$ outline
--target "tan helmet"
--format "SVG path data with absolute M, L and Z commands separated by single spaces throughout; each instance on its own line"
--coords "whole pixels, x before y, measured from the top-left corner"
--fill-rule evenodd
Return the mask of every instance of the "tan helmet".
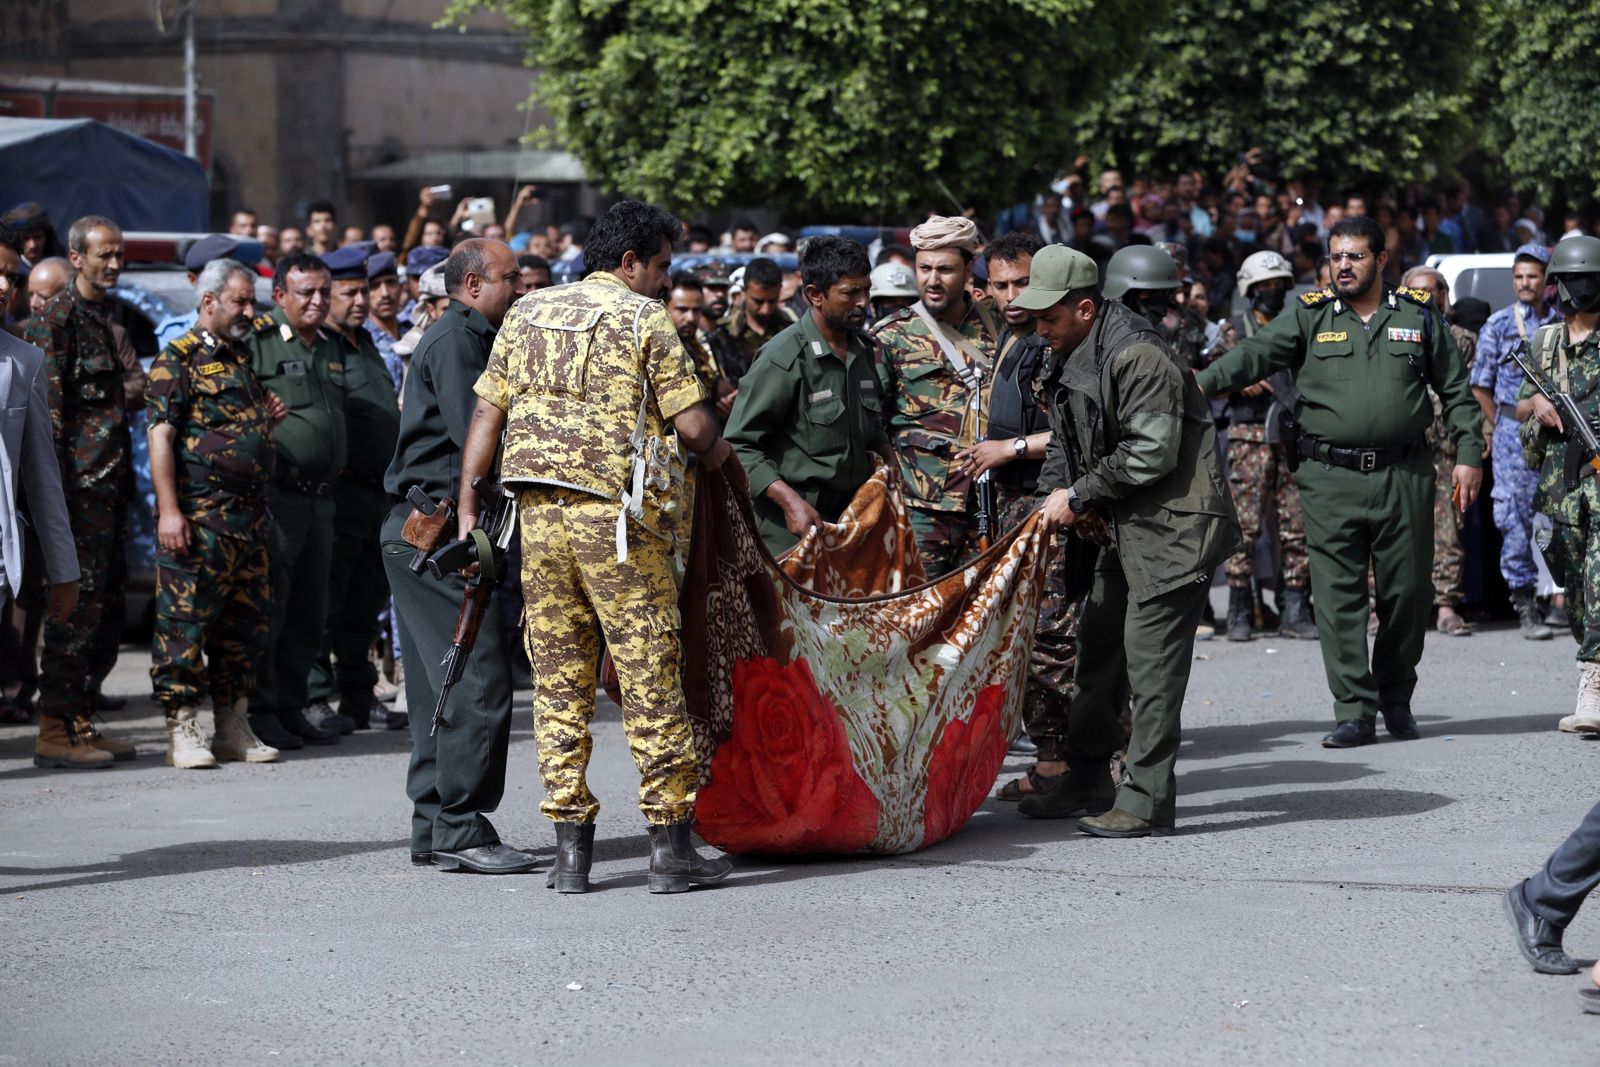
M 1292 283 L 1294 278 L 1293 270 L 1289 262 L 1279 253 L 1269 250 L 1254 252 L 1244 260 L 1237 274 L 1236 283 L 1241 295 L 1248 297 L 1252 286 L 1259 282 L 1277 278 L 1282 278 Z
M 918 294 L 911 270 L 898 262 L 889 261 L 880 264 L 870 272 L 870 299 L 886 297 L 907 297 L 916 298 Z

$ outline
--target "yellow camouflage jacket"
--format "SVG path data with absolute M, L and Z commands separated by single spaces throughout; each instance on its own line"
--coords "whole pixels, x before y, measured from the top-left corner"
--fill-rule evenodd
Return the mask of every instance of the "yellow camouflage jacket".
M 706 399 L 694 366 L 661 302 L 634 293 L 611 273 L 596 272 L 578 283 L 535 291 L 520 299 L 509 312 L 495 340 L 486 369 L 475 385 L 477 395 L 508 413 L 501 478 L 509 486 L 559 485 L 611 500 L 621 500 L 632 480 L 635 452 L 633 439 L 642 404 L 645 437 L 661 443 L 653 447 L 678 447 L 667 421 Z M 677 506 L 671 486 L 655 485 L 654 506 Z

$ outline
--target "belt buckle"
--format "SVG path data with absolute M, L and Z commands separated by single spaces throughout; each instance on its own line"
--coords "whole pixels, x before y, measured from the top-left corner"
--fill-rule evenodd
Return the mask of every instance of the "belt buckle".
M 1359 455 L 1359 471 L 1363 473 L 1369 473 L 1375 471 L 1376 467 L 1377 454 L 1377 450 L 1363 450 Z

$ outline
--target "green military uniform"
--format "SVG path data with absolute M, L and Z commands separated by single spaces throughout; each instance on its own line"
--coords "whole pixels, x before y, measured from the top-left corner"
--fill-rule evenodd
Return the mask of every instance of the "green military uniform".
M 400 412 L 392 381 L 377 347 L 366 330 L 357 329 L 352 337 L 338 332 L 335 337 L 342 354 L 348 397 L 346 409 L 348 459 L 333 494 L 335 513 L 326 628 L 320 654 L 312 670 L 307 691 L 311 699 L 328 699 L 334 691 L 335 677 L 329 658 L 336 662 L 341 711 L 362 726 L 368 724 L 377 672 L 368 655 L 380 632 L 379 615 L 389 598 L 389 584 L 383 570 L 379 530 L 391 506 L 382 481 L 395 451 Z
M 1553 577 L 1565 590 L 1570 631 L 1578 644 L 1576 659 L 1580 664 L 1600 664 L 1600 544 L 1600 483 L 1588 463 L 1578 466 L 1578 481 L 1568 489 L 1565 474 L 1568 450 L 1576 446 L 1531 417 L 1523 421 L 1524 454 L 1539 475 L 1532 508 L 1553 520 L 1549 544 L 1540 546 Z M 1565 322 L 1540 326 L 1530 347 L 1534 359 L 1560 391 L 1570 394 L 1593 426 L 1600 418 L 1600 331 L 1593 332 L 1576 345 L 1570 342 Z M 1533 381 L 1524 380 L 1517 400 L 1528 400 L 1538 394 Z
M 1409 709 L 1431 603 L 1433 463 L 1423 436 L 1434 416 L 1429 387 L 1437 393 L 1462 465 L 1480 466 L 1483 446 L 1479 417 L 1459 352 L 1425 291 L 1387 290 L 1375 314 L 1365 323 L 1331 289 L 1305 293 L 1266 327 L 1198 375 L 1207 394 L 1234 391 L 1283 369 L 1291 371 L 1300 395 L 1296 410 L 1303 461 L 1298 472 L 1320 643 L 1337 719 L 1374 721 L 1381 707 Z M 1379 628 L 1369 664 L 1366 635 L 1369 563 L 1375 572 Z
M 173 451 L 179 509 L 189 524 L 189 545 L 181 554 L 159 547 L 151 674 L 155 698 L 171 717 L 178 709 L 198 707 L 208 692 L 219 712 L 251 693 L 268 638 L 269 590 L 267 488 L 273 469 L 274 455 L 267 396 L 244 350 L 202 328 L 193 328 L 168 344 L 150 368 L 146 402 L 149 425 L 169 424 L 175 431 Z
M 65 622 L 46 621 L 39 684 L 40 714 L 66 722 L 71 733 L 88 738 L 95 732 L 88 720 L 94 687 L 108 651 L 115 651 L 122 620 L 122 582 L 118 581 L 125 526 L 121 516 L 132 480 L 124 378 L 107 305 L 83 297 L 74 278 L 28 325 L 25 338 L 44 351 L 55 448 L 61 464 L 63 491 L 81 570 L 78 605 Z
M 347 460 L 346 415 L 347 387 L 340 343 L 321 330 L 309 347 L 287 321 L 280 307 L 258 317 L 245 341 L 256 374 L 267 389 L 281 398 L 288 410 L 287 418 L 275 430 L 276 467 L 268 498 L 272 524 L 269 546 L 272 599 L 268 644 L 250 707 L 251 716 L 300 716 L 307 703 L 307 678 L 320 646 L 326 614 L 335 507 L 331 493 Z
M 476 399 L 472 388 L 485 366 L 497 331 L 481 313 L 453 299 L 412 353 L 403 388 L 397 444 L 383 483 L 393 506 L 381 526 L 383 562 L 394 597 L 397 634 L 407 660 L 405 682 L 412 742 L 406 790 L 413 803 L 411 849 L 414 854 L 468 849 L 499 842 L 498 833 L 488 818 L 503 797 L 512 707 L 510 664 L 504 627 L 497 625 L 498 593 L 493 594 L 472 655 L 444 710 L 450 729 L 431 730 L 431 716 L 443 678 L 442 664 L 465 591 L 465 578 L 454 573 L 439 581 L 407 566 L 416 552 L 401 535 L 410 506 L 403 499 L 414 485 L 435 501 L 458 498 L 461 457 Z
M 764 494 L 780 478 L 804 498 L 828 521 L 834 521 L 873 471 L 872 455 L 887 443 L 870 341 L 863 333 L 849 335 L 846 361 L 841 361 L 809 313 L 765 344 L 747 376 L 734 405 L 725 435 L 745 470 L 761 536 L 775 557 L 795 546 L 799 538 L 788 531 L 781 508 Z
M 934 336 L 932 326 L 916 311 L 921 302 L 879 321 L 870 331 L 879 344 L 878 377 L 886 408 L 885 419 L 889 439 L 899 457 L 904 488 L 927 576 L 935 579 L 976 554 L 975 517 L 971 477 L 955 469 L 953 457 L 985 437 L 987 407 L 965 383 Z M 967 314 L 959 325 L 944 332 L 985 393 L 991 376 L 999 330 L 992 311 L 984 304 L 968 300 Z
M 1192 644 L 1214 571 L 1240 544 L 1239 524 L 1221 475 L 1213 421 L 1203 396 L 1151 325 L 1117 301 L 1104 301 L 1088 336 L 1071 354 L 1055 353 L 1041 383 L 1049 402 L 1052 439 L 1040 480 L 1041 490 L 1071 489 L 1076 512 L 1097 510 L 1110 517 L 1111 542 L 1101 553 L 1080 625 L 1075 696 L 1067 731 L 1066 756 L 1071 771 L 1059 788 L 1063 794 L 1091 790 L 1108 775 L 1108 760 L 1124 743 L 1121 709 L 1132 694 L 1132 729 L 1126 749 L 1127 772 L 1116 795 L 1115 808 L 1161 831 L 1174 824 L 1181 708 L 1192 663 Z M 1023 813 L 1036 814 L 1052 795 L 1024 800 Z M 1033 286 L 1041 285 L 1043 251 L 1033 259 Z

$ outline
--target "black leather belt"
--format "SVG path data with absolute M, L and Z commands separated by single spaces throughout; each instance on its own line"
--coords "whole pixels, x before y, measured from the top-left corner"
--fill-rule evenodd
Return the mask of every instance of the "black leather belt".
M 1297 438 L 1300 455 L 1305 459 L 1366 473 L 1370 473 L 1402 462 L 1409 458 L 1419 446 L 1416 441 L 1404 445 L 1375 448 L 1358 448 L 1332 445 L 1304 433 Z
M 304 495 L 315 497 L 325 496 L 332 491 L 336 483 L 332 480 L 321 480 L 305 476 L 297 467 L 281 466 L 275 471 L 274 485 L 282 489 Z

